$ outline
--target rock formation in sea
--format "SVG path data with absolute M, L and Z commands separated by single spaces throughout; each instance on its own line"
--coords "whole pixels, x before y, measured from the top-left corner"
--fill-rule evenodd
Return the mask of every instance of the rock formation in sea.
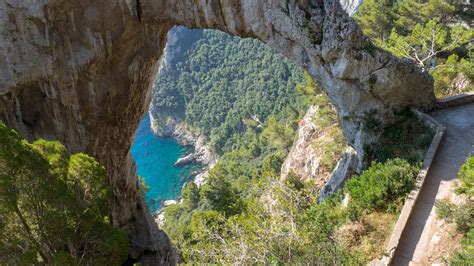
M 360 162 L 364 162 L 364 148 L 377 138 L 363 131 L 367 111 L 375 112 L 382 122 L 389 121 L 393 109 L 412 107 L 424 109 L 431 107 L 434 96 L 432 78 L 418 69 L 412 62 L 401 60 L 374 46 L 336 0 L 215 0 L 203 1 L 181 0 L 110 0 L 92 1 L 40 0 L 36 1 L 6 0 L 0 2 L 0 119 L 19 131 L 22 136 L 31 140 L 39 137 L 62 141 L 71 152 L 82 151 L 94 156 L 106 167 L 113 194 L 110 210 L 112 225 L 128 230 L 130 238 L 129 257 L 145 264 L 160 263 L 173 263 L 174 258 L 170 242 L 165 234 L 159 230 L 144 204 L 130 151 L 131 144 L 140 119 L 148 110 L 152 85 L 159 67 L 159 60 L 167 41 L 167 33 L 175 24 L 195 28 L 212 28 L 243 37 L 258 38 L 291 59 L 306 70 L 327 93 L 337 112 L 347 141 L 356 151 Z
M 193 163 L 195 161 L 195 157 L 194 153 L 191 153 L 187 155 L 182 157 L 178 158 L 174 164 L 175 167 L 183 166 L 189 164 Z
M 184 157 L 178 159 L 175 166 L 196 162 L 202 166 L 201 171 L 195 173 L 194 181 L 198 187 L 205 182 L 204 178 L 207 174 L 207 171 L 215 164 L 217 159 L 215 154 L 206 143 L 204 138 L 201 134 L 195 133 L 196 131 L 191 130 L 187 124 L 183 122 L 178 118 L 164 114 L 160 114 L 150 111 L 151 128 L 155 135 L 162 138 L 173 138 L 182 146 L 194 146 L 194 152 Z M 151 105 L 153 108 L 153 103 Z

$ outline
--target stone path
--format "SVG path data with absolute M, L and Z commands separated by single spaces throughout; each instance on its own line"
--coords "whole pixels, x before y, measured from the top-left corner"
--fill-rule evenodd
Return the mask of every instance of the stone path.
M 428 260 L 429 256 L 430 244 L 436 231 L 435 223 L 436 219 L 435 209 L 434 205 L 436 200 L 448 197 L 452 192 L 452 186 L 459 168 L 465 160 L 468 154 L 474 154 L 474 103 L 436 111 L 430 114 L 446 127 L 445 134 L 432 165 L 411 216 L 401 237 L 398 248 L 393 259 L 392 265 L 429 265 Z

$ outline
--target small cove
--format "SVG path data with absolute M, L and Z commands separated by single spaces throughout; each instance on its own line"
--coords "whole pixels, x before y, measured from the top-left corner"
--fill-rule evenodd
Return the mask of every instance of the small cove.
M 150 119 L 147 114 L 140 123 L 135 136 L 135 140 L 131 150 L 132 156 L 137 166 L 137 174 L 145 179 L 145 184 L 151 188 L 145 194 L 145 200 L 152 213 L 156 213 L 161 207 L 163 201 L 167 200 L 178 199 L 181 194 L 181 189 L 185 182 L 189 181 L 192 175 L 200 166 L 197 164 L 190 164 L 180 167 L 175 167 L 174 164 L 177 159 L 192 152 L 192 147 L 181 147 L 174 139 L 168 138 L 165 139 L 156 137 L 150 127 Z

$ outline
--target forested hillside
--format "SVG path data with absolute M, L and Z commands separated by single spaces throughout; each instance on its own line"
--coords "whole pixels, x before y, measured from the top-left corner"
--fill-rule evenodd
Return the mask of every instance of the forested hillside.
M 178 247 L 185 262 L 196 262 L 226 264 L 277 263 L 304 264 L 311 262 L 318 264 L 363 264 L 372 258 L 381 256 L 393 224 L 408 192 L 413 188 L 420 160 L 432 138 L 430 130 L 422 125 L 412 113 L 405 112 L 389 127 L 367 129 L 383 131 L 384 141 L 374 149 L 373 159 L 381 163 L 376 163 L 359 177 L 354 177 L 344 189 L 318 204 L 319 186 L 312 180 L 305 182 L 291 172 L 284 180 L 280 175 L 281 165 L 294 135 L 294 130 L 271 117 L 262 127 L 251 126 L 236 139 L 233 150 L 222 155 L 215 166 L 210 171 L 205 184 L 200 187 L 191 182 L 183 188 L 182 203 L 165 207 L 165 223 L 163 228 Z M 313 98 L 315 104 L 323 107 L 328 105 L 327 97 L 307 82 L 304 86 L 308 97 Z M 334 118 L 323 108 L 314 116 L 320 123 L 335 124 Z M 343 201 L 344 193 L 351 198 L 348 207 Z
M 287 125 L 291 120 L 301 116 L 307 109 L 308 103 L 301 94 L 296 93 L 295 87 L 303 81 L 303 72 L 281 55 L 276 53 L 256 40 L 233 37 L 217 31 L 207 30 L 187 30 L 179 27 L 180 41 L 190 44 L 180 48 L 180 52 L 170 57 L 179 63 L 171 62 L 156 81 L 152 111 L 162 116 L 170 115 L 177 116 L 193 128 L 201 132 L 208 137 L 211 144 L 219 154 L 230 150 L 235 142 L 236 134 L 242 133 L 246 127 L 245 122 L 252 123 L 265 122 L 271 116 Z

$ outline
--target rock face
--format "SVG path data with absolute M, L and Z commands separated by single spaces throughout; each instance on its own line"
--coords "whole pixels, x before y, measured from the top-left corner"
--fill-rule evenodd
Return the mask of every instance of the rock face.
M 322 188 L 320 192 L 319 199 L 320 200 L 326 199 L 330 194 L 334 192 L 338 189 L 341 188 L 345 181 L 352 176 L 355 172 L 357 168 L 358 162 L 357 154 L 352 147 L 348 147 L 345 151 L 342 157 L 338 162 L 325 185 Z
M 410 106 L 429 108 L 434 97 L 432 78 L 418 70 L 411 62 L 401 61 L 374 46 L 362 33 L 357 25 L 342 8 L 338 1 L 298 0 L 300 1 L 266 0 L 261 1 L 244 0 L 240 1 L 217 1 L 189 3 L 192 1 L 153 1 L 148 11 L 161 19 L 190 27 L 216 28 L 240 36 L 258 38 L 292 59 L 297 64 L 307 69 L 312 76 L 326 91 L 339 114 L 346 138 L 357 152 L 361 163 L 364 162 L 363 147 L 372 141 L 371 136 L 366 135 L 361 125 L 367 112 L 374 110 L 382 117 L 389 117 L 392 108 L 398 109 Z M 163 9 L 172 11 L 160 16 L 155 15 Z
M 362 4 L 363 0 L 340 0 L 340 3 L 343 9 L 351 16 L 356 12 L 361 4 Z
M 321 175 L 319 169 L 323 151 L 321 151 L 319 145 L 314 145 L 319 139 L 323 139 L 328 137 L 323 128 L 319 128 L 313 121 L 313 117 L 317 116 L 318 106 L 310 106 L 310 107 L 304 117 L 300 122 L 300 125 L 298 129 L 298 135 L 291 149 L 282 166 L 281 171 L 282 177 L 284 178 L 291 172 L 304 180 L 315 179 L 317 183 L 321 185 L 325 183 L 328 176 L 326 175 Z
M 166 34 L 173 25 L 219 29 L 234 35 L 257 38 L 289 57 L 297 64 L 305 68 L 328 94 L 338 113 L 348 143 L 353 146 L 363 162 L 363 146 L 373 140 L 362 132 L 365 112 L 375 109 L 381 118 L 388 117 L 392 108 L 416 107 L 430 108 L 433 97 L 433 81 L 428 75 L 419 71 L 412 63 L 401 61 L 373 46 L 336 0 L 125 0 L 77 1 L 51 0 L 24 1 L 20 0 L 0 0 L 0 118 L 29 140 L 40 137 L 62 141 L 72 152 L 84 151 L 94 156 L 107 167 L 109 181 L 114 195 L 110 211 L 113 225 L 127 229 L 131 237 L 130 259 L 140 259 L 143 263 L 174 262 L 169 240 L 163 232 L 159 231 L 146 209 L 139 192 L 135 168 L 130 155 L 130 146 L 139 121 L 148 108 L 152 83 L 158 70 L 159 59 L 166 44 Z
M 298 135 L 291 149 L 282 166 L 281 173 L 284 179 L 290 172 L 305 180 L 313 179 L 320 189 L 320 200 L 324 199 L 343 185 L 343 183 L 357 171 L 358 163 L 358 158 L 354 149 L 349 146 L 344 149 L 343 145 L 339 151 L 335 151 L 335 154 L 340 154 L 340 156 L 332 154 L 329 156 L 336 156 L 338 161 L 334 168 L 327 171 L 322 171 L 320 166 L 326 152 L 331 152 L 326 149 L 325 142 L 331 141 L 335 137 L 330 129 L 339 126 L 335 123 L 324 128 L 315 123 L 314 118 L 318 116 L 318 106 L 311 106 L 300 123 L 298 131 Z
M 178 158 L 177 160 L 174 164 L 175 167 L 180 166 L 186 165 L 191 163 L 195 160 L 195 156 L 194 153 L 191 153 L 183 157 Z

